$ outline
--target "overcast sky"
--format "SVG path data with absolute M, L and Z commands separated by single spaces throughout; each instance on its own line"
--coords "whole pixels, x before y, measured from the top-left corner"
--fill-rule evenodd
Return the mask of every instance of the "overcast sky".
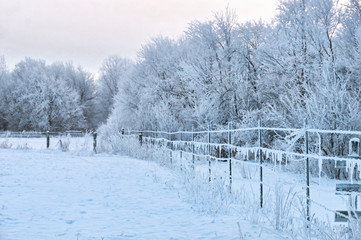
M 13 68 L 14 64 L 27 57 L 44 59 L 49 63 L 56 61 L 71 61 L 77 65 L 82 65 L 86 70 L 96 73 L 104 58 L 114 54 L 135 59 L 137 52 L 143 44 L 159 34 L 171 37 L 179 36 L 186 28 L 188 23 L 194 20 L 201 20 L 211 19 L 215 12 L 226 9 L 227 5 L 236 11 L 240 22 L 262 19 L 267 22 L 274 16 L 278 0 L 133 0 L 0 0 L 0 55 L 4 56 L 9 67 Z

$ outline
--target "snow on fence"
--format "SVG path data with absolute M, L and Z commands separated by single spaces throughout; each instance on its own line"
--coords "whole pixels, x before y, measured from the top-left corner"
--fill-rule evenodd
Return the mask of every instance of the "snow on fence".
M 227 129 L 212 130 L 209 126 L 207 130 L 193 131 L 177 131 L 173 132 L 144 130 L 139 131 L 121 129 L 121 137 L 136 137 L 139 141 L 140 146 L 144 146 L 156 148 L 165 147 L 169 153 L 169 160 L 173 165 L 176 158 L 180 159 L 181 168 L 188 162 L 193 170 L 197 162 L 203 161 L 207 166 L 208 181 L 212 181 L 214 173 L 220 167 L 218 163 L 223 163 L 223 168 L 227 173 L 229 190 L 232 191 L 233 173 L 236 164 L 240 163 L 258 168 L 259 176 L 258 180 L 259 188 L 259 207 L 262 208 L 264 204 L 264 186 L 268 185 L 264 179 L 266 170 L 268 174 L 275 174 L 275 169 L 283 169 L 289 172 L 288 165 L 297 163 L 297 167 L 303 169 L 304 175 L 303 185 L 305 214 L 306 222 L 310 222 L 316 211 L 311 213 L 311 205 L 318 211 L 322 209 L 332 214 L 327 216 L 324 221 L 333 215 L 336 219 L 341 216 L 353 222 L 358 215 L 357 209 L 357 197 L 361 194 L 357 192 L 353 195 L 356 205 L 347 205 L 348 211 L 337 211 L 341 204 L 345 204 L 345 198 L 338 201 L 331 201 L 327 196 L 335 197 L 335 190 L 322 191 L 326 197 L 321 195 L 317 190 L 322 188 L 320 183 L 321 175 L 325 172 L 324 168 L 330 165 L 334 168 L 342 164 L 343 168 L 335 170 L 338 172 L 343 171 L 348 174 L 348 178 L 351 183 L 360 179 L 361 161 L 358 157 L 325 155 L 323 149 L 325 134 L 339 134 L 351 139 L 361 135 L 360 131 L 323 130 L 315 129 L 308 129 L 306 120 L 303 128 L 275 128 L 262 126 L 260 121 L 257 127 L 232 129 L 230 123 Z M 317 168 L 318 182 L 311 182 L 313 172 L 314 176 Z M 247 146 L 241 139 L 245 137 L 253 143 Z M 281 183 L 286 183 L 290 179 L 284 178 Z M 313 198 L 311 189 L 315 189 Z M 273 142 L 272 146 L 269 142 Z M 295 183 L 287 183 L 293 185 Z

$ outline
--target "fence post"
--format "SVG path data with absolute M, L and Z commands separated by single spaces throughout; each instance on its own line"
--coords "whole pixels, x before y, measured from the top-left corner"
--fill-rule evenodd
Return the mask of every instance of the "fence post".
M 192 137 L 192 168 L 194 171 L 195 167 L 195 157 L 194 155 L 195 147 L 194 138 L 195 140 L 194 135 L 194 127 L 192 127 L 192 135 L 191 133 Z
M 93 141 L 94 139 L 93 144 L 93 150 L 96 154 L 97 150 L 96 152 L 97 142 L 97 132 L 94 132 L 93 135 Z
M 209 169 L 209 182 L 211 182 L 211 149 L 210 142 L 211 144 L 210 129 L 210 125 L 208 125 L 208 153 Z
M 183 133 L 181 131 L 180 136 L 180 169 L 182 172 L 182 154 L 183 148 L 184 146 L 182 141 L 183 137 Z
M 263 163 L 262 148 L 262 139 L 261 124 L 261 120 L 259 120 L 258 123 L 258 131 L 259 149 L 259 153 L 260 171 L 260 207 L 263 208 L 263 165 L 262 167 Z
M 142 146 L 143 140 L 143 136 L 141 132 L 139 134 L 139 142 L 140 146 Z
M 230 191 L 231 194 L 232 190 L 232 161 L 231 156 L 232 158 L 231 154 L 232 156 L 231 149 L 231 138 L 230 125 L 230 121 L 228 124 L 228 150 L 229 166 L 229 175 Z
M 306 213 L 307 221 L 310 221 L 310 173 L 309 164 L 309 160 L 308 153 L 309 155 L 308 148 L 308 137 L 307 124 L 307 119 L 305 119 L 304 127 L 305 133 L 305 157 L 306 163 L 305 161 L 306 167 L 305 165 L 306 171 L 306 203 L 307 211 Z M 309 227 L 309 225 L 306 226 Z
M 172 147 L 173 149 L 172 135 L 168 134 L 170 140 L 169 141 L 170 153 L 169 158 L 170 156 L 170 162 L 172 166 L 173 163 L 173 158 L 172 155 L 173 151 Z
M 47 150 L 49 148 L 50 144 L 50 136 L 49 131 L 46 131 L 46 138 L 47 136 L 46 144 Z
M 179 155 L 180 155 L 180 159 L 182 160 L 183 154 L 183 134 L 181 131 L 180 136 L 180 146 L 179 144 L 180 148 Z

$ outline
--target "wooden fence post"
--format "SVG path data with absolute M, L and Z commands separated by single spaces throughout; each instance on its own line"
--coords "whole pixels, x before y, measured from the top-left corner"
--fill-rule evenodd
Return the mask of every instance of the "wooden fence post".
M 139 138 L 139 142 L 140 146 L 142 146 L 143 140 L 143 136 L 141 132 L 140 131 Z
M 263 163 L 262 148 L 262 139 L 261 124 L 261 120 L 259 120 L 258 123 L 258 131 L 259 149 L 259 153 L 260 171 L 260 207 L 263 208 L 263 165 L 262 167 Z
M 97 150 L 96 152 L 97 142 L 97 132 L 94 132 L 93 135 L 93 150 L 96 154 Z
M 208 149 L 208 153 L 209 169 L 209 182 L 211 182 L 211 149 L 210 142 L 211 144 L 210 129 L 210 125 L 208 125 L 208 147 L 207 145 Z
M 309 155 L 308 148 L 308 137 L 307 124 L 307 119 L 305 119 L 304 127 L 305 133 L 305 137 L 304 135 L 305 141 L 305 161 L 306 179 L 306 202 L 307 208 L 306 213 L 307 221 L 310 221 L 310 173 L 309 164 L 309 160 L 308 153 Z M 307 227 L 309 227 L 308 224 Z
M 46 139 L 46 144 L 47 150 L 50 146 L 50 135 L 48 130 L 46 133 L 47 141 Z
M 229 166 L 229 178 L 230 190 L 230 194 L 232 191 L 232 160 L 231 143 L 232 143 L 231 140 L 230 121 L 228 124 L 228 150 Z

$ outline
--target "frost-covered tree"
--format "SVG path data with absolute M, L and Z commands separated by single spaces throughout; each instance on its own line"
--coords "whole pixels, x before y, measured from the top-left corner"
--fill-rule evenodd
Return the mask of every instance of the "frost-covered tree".
M 344 12 L 342 16 L 342 28 L 340 29 L 340 33 L 337 39 L 338 47 L 338 55 L 340 56 L 340 60 L 338 63 L 338 74 L 343 75 L 348 81 L 348 88 L 360 91 L 361 81 L 361 66 L 360 68 L 361 60 L 361 4 L 359 0 L 349 0 L 345 7 Z
M 318 106 L 314 102 L 322 93 L 320 86 L 323 86 L 326 92 L 338 85 L 338 94 L 350 98 L 358 98 L 358 83 L 359 75 L 357 31 L 359 22 L 358 1 L 351 0 L 342 16 L 341 7 L 336 0 L 282 0 L 279 4 L 277 13 L 271 26 L 260 22 L 239 24 L 236 15 L 228 9 L 215 15 L 213 19 L 205 22 L 194 21 L 190 24 L 181 38 L 175 40 L 159 37 L 144 45 L 140 51 L 138 61 L 126 76 L 116 98 L 115 108 L 122 109 L 138 128 L 161 128 L 160 120 L 165 116 L 176 125 L 206 127 L 208 123 L 224 125 L 230 121 L 246 124 L 253 124 L 260 117 L 269 125 L 289 127 L 302 126 L 305 118 L 320 119 L 325 112 L 317 111 Z M 337 122 L 323 121 L 321 127 L 310 120 L 310 124 L 321 128 L 338 129 L 346 126 Z M 328 94 L 329 99 L 320 97 L 320 104 L 327 104 L 334 101 L 335 95 Z M 352 119 L 354 112 L 344 112 L 339 109 L 338 113 Z M 348 41 L 353 44 L 348 51 L 342 51 L 349 46 Z M 343 83 L 347 85 L 346 90 L 348 94 L 344 95 Z
M 5 103 L 5 100 L 6 96 L 10 90 L 11 89 L 9 81 L 9 74 L 4 57 L 0 56 L 0 104 L 0 130 L 5 130 L 7 127 L 8 123 L 5 116 L 7 107 Z
M 187 84 L 189 88 L 189 92 L 193 94 L 192 98 L 194 107 L 193 114 L 193 119 L 200 125 L 204 127 L 210 123 L 223 125 L 230 121 L 234 121 L 243 122 L 247 113 L 258 109 L 257 89 L 256 85 L 258 80 L 258 64 L 255 60 L 255 53 L 258 47 L 263 41 L 263 32 L 267 28 L 261 23 L 248 23 L 241 25 L 238 24 L 237 17 L 233 11 L 227 9 L 226 11 L 217 13 L 214 20 L 203 22 L 194 22 L 189 25 L 184 40 L 184 45 L 187 54 L 184 63 L 181 78 L 188 79 Z
M 279 7 L 279 12 L 275 20 L 275 25 L 271 35 L 270 35 L 259 56 L 263 60 L 262 67 L 262 81 L 260 85 L 262 89 L 262 93 L 268 105 L 267 108 L 272 109 L 271 113 L 264 111 L 269 118 L 270 124 L 275 124 L 285 126 L 301 126 L 308 110 L 307 99 L 316 93 L 314 87 L 324 82 L 325 71 L 330 84 L 336 79 L 330 79 L 335 78 L 337 55 L 336 57 L 335 40 L 337 31 L 340 21 L 340 12 L 337 6 L 337 1 L 329 0 L 296 0 L 292 1 L 281 1 Z M 294 109 L 304 109 L 299 113 Z M 322 126 L 328 128 L 331 126 Z
M 78 129 L 87 128 L 80 96 L 79 92 L 73 86 L 68 83 L 64 77 L 64 72 L 54 70 L 54 66 L 50 66 L 46 65 L 45 61 L 27 58 L 17 64 L 12 72 L 9 80 L 11 83 L 8 94 L 4 97 L 5 113 L 5 117 L 8 124 L 8 128 L 12 130 L 41 130 L 62 131 L 72 129 Z
M 115 97 L 119 91 L 120 86 L 119 85 L 123 83 L 128 70 L 131 66 L 133 64 L 131 60 L 114 55 L 105 59 L 100 69 L 100 76 L 98 80 L 97 89 L 97 105 L 98 103 L 97 112 L 100 122 L 105 122 L 109 115 L 113 107 Z
M 232 93 L 232 82 L 239 80 L 232 68 L 232 62 L 236 61 L 234 57 L 237 51 L 235 40 L 234 31 L 236 27 L 236 16 L 232 13 L 228 11 L 228 15 L 218 14 L 215 20 L 206 22 L 194 22 L 190 24 L 187 30 L 185 39 L 187 51 L 187 57 L 184 62 L 184 72 L 182 77 L 189 80 L 188 87 L 190 92 L 193 93 L 194 106 L 193 117 L 196 122 L 200 125 L 225 123 L 230 117 L 230 111 L 225 112 L 233 98 Z M 232 75 L 236 76 L 233 79 Z
M 51 73 L 55 78 L 55 81 L 59 81 L 64 82 L 67 86 L 69 88 L 76 92 L 77 96 L 77 99 L 79 99 L 79 106 L 83 111 L 85 122 L 85 128 L 93 128 L 97 126 L 99 121 L 96 115 L 96 89 L 95 82 L 93 77 L 90 73 L 85 71 L 81 66 L 77 67 L 70 63 L 65 64 L 60 62 L 61 63 L 55 63 L 49 66 L 48 68 Z
M 154 129 L 159 129 L 164 127 L 160 122 L 169 121 L 173 122 L 173 127 L 176 128 L 183 119 L 182 112 L 182 108 L 184 108 L 182 97 L 187 95 L 178 75 L 180 68 L 178 43 L 168 38 L 164 38 L 160 36 L 143 46 L 139 53 L 140 60 L 132 69 L 127 77 L 127 81 L 123 82 L 117 99 L 129 110 L 138 117 L 136 119 L 143 119 L 138 127 Z M 166 111 L 165 116 L 168 116 L 168 120 L 158 118 L 159 111 Z M 130 101 L 134 100 L 134 97 L 137 97 L 136 104 Z

